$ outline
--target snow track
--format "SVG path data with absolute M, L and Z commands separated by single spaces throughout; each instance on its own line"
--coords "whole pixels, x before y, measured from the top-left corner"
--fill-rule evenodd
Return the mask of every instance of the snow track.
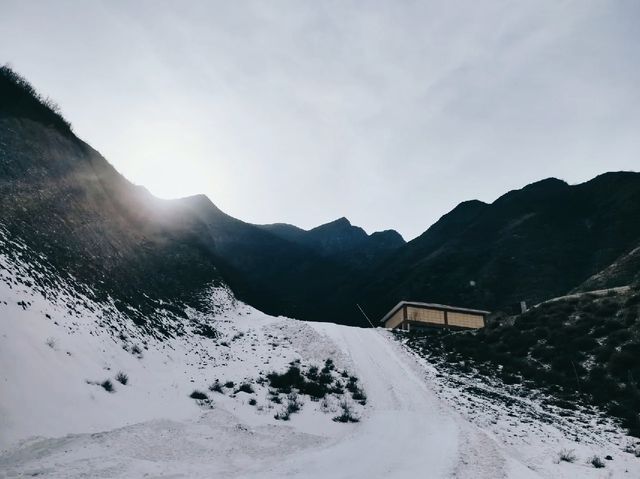
M 505 477 L 513 472 L 518 477 L 537 477 L 533 473 L 514 461 L 503 457 L 494 441 L 444 407 L 428 388 L 419 365 L 391 337 L 389 333 L 379 330 L 352 328 L 326 323 L 311 324 L 311 326 L 334 341 L 351 359 L 368 392 L 372 407 L 362 426 L 350 436 L 317 453 L 317 458 L 302 457 L 310 469 L 323 467 L 330 472 L 329 477 L 359 477 L 408 478 L 419 474 L 434 478 L 446 477 L 486 479 Z M 505 470 L 505 464 L 509 464 L 509 471 Z
M 300 477 L 311 478 L 409 478 L 418 475 L 433 478 L 471 478 L 528 477 L 527 473 L 509 474 L 505 469 L 506 461 L 492 440 L 454 414 L 439 402 L 421 377 L 419 366 L 386 332 L 320 323 L 295 323 L 284 326 L 287 331 L 296 325 L 310 337 L 315 337 L 314 348 L 319 345 L 338 352 L 359 377 L 367 393 L 369 402 L 360 423 L 353 425 L 339 425 L 326 418 L 327 426 L 338 428 L 339 433 L 326 436 L 319 431 L 311 433 L 294 418 L 290 423 L 257 422 L 242 412 L 227 409 L 223 403 L 191 420 L 152 420 L 98 433 L 72 434 L 59 438 L 32 438 L 0 454 L 0 477 L 36 476 L 55 478 L 106 477 L 237 477 L 260 478 Z M 306 339 L 301 344 L 308 348 Z

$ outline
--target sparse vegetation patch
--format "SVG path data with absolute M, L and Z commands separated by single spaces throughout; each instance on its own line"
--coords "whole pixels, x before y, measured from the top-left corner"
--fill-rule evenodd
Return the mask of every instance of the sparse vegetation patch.
M 246 383 L 242 383 L 236 391 L 236 393 L 239 392 L 243 392 L 248 394 L 252 394 L 255 392 L 253 386 L 248 382 L 244 382 Z
M 604 462 L 599 456 L 595 455 L 590 458 L 588 462 L 595 468 L 602 468 L 606 467 Z
M 110 393 L 116 392 L 115 391 L 115 390 L 112 382 L 110 382 L 112 381 L 108 379 L 99 384 L 104 390 Z
M 566 462 L 571 463 L 575 462 L 576 458 L 575 450 L 571 449 L 562 449 L 559 453 L 559 461 L 562 462 Z
M 216 379 L 215 382 L 210 385 L 208 389 L 213 392 L 222 393 L 224 393 L 223 385 L 220 383 L 218 379 Z
M 129 380 L 128 375 L 121 371 L 119 372 L 118 372 L 115 379 L 120 383 L 123 385 L 127 385 Z
M 640 287 L 636 286 L 627 293 L 601 296 L 585 295 L 545 303 L 518 316 L 497 318 L 489 322 L 485 328 L 475 331 L 455 332 L 442 329 L 397 333 L 409 347 L 439 366 L 458 374 L 484 376 L 500 381 L 518 395 L 542 391 L 551 405 L 573 410 L 589 404 L 618 419 L 631 435 L 640 437 L 640 336 Z
M 196 400 L 208 400 L 208 398 L 207 394 L 203 392 L 198 390 L 194 390 L 190 395 L 189 397 Z
M 352 423 L 359 422 L 359 417 L 354 414 L 351 407 L 347 401 L 343 401 L 340 403 L 341 413 L 332 420 L 336 422 L 347 423 Z

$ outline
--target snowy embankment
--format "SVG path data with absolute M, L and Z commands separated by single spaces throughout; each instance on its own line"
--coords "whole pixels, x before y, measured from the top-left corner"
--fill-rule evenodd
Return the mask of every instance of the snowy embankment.
M 34 476 L 53 477 L 255 477 L 355 478 L 456 477 L 482 478 L 571 477 L 640 477 L 634 463 L 617 461 L 601 471 L 576 464 L 554 464 L 551 457 L 540 457 L 540 469 L 493 433 L 488 434 L 456 412 L 452 403 L 435 394 L 426 377 L 429 371 L 386 332 L 269 317 L 237 301 L 224 289 L 212 289 L 211 298 L 217 312 L 205 316 L 189 311 L 187 332 L 208 324 L 219 332 L 218 338 L 189 334 L 163 340 L 144 335 L 112 308 L 99 307 L 86 298 L 66 294 L 62 282 L 49 292 L 34 287 L 33 274 L 0 254 L 0 477 Z M 289 396 L 275 393 L 265 378 L 270 371 L 285 372 L 292 361 L 306 371 L 315 366 L 322 368 L 328 358 L 333 362 L 328 373 L 337 391 L 350 375 L 356 375 L 368 398 L 356 402 L 347 391 L 333 393 L 318 401 L 299 394 L 301 409 L 284 422 L 275 418 L 285 407 Z M 336 423 L 343 401 L 360 423 Z M 209 397 L 203 402 L 188 397 L 196 389 Z M 117 380 L 118 373 L 127 375 L 126 385 Z M 207 389 L 218 380 L 217 392 Z M 246 392 L 239 390 L 242 384 L 250 385 Z M 103 386 L 108 379 L 114 391 Z M 524 433 L 532 424 L 521 424 Z

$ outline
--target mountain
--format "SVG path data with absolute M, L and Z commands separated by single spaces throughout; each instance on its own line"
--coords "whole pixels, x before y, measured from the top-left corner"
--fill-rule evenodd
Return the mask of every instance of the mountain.
M 10 237 L 21 238 L 31 251 L 44 256 L 61 273 L 72 275 L 104 301 L 113 300 L 120 309 L 134 316 L 141 326 L 157 332 L 160 322 L 154 320 L 165 314 L 181 314 L 186 306 L 198 307 L 201 292 L 211 285 L 229 284 L 238 297 L 269 313 L 309 319 L 321 319 L 335 310 L 326 298 L 332 295 L 338 283 L 348 280 L 365 261 L 374 257 L 379 250 L 389 249 L 393 242 L 385 236 L 368 236 L 360 229 L 338 220 L 337 228 L 328 225 L 306 233 L 310 241 L 298 241 L 228 216 L 203 195 L 175 200 L 160 200 L 141 187 L 132 184 L 121 175 L 96 151 L 77 137 L 52 103 L 42 99 L 28 82 L 7 67 L 1 67 L 0 75 L 0 203 L 3 213 L 0 223 Z M 10 254 L 11 243 L 2 243 L 1 250 Z M 347 260 L 357 247 L 359 261 Z
M 309 248 L 319 255 L 329 258 L 337 258 L 356 266 L 366 266 L 367 262 L 375 261 L 393 252 L 406 243 L 400 234 L 394 230 L 387 230 L 373 233 L 369 235 L 361 228 L 351 224 L 347 218 L 342 217 L 334 221 L 319 226 L 307 231 L 292 225 L 280 223 L 260 226 L 261 228 L 272 233 L 281 238 Z
M 640 174 L 629 172 L 606 173 L 582 184 L 571 186 L 561 180 L 550 178 L 507 193 L 491 204 L 474 201 L 464 202 L 444 216 L 423 234 L 399 249 L 383 262 L 349 293 L 379 318 L 401 299 L 450 303 L 493 310 L 515 311 L 521 300 L 531 304 L 567 293 L 615 262 L 623 259 L 640 245 Z M 625 274 L 606 284 L 619 285 L 633 278 L 637 263 L 630 259 Z
M 63 278 L 37 291 L 33 288 L 47 267 L 30 276 L 20 258 L 13 262 L 0 254 L 0 383 L 4 385 L 0 399 L 0 467 L 6 477 L 43 476 L 72 478 L 157 476 L 157 471 L 177 477 L 281 478 L 374 477 L 421 477 L 427 469 L 431 478 L 470 477 L 581 477 L 590 470 L 584 462 L 594 455 L 611 458 L 605 464 L 611 477 L 639 477 L 640 463 L 634 455 L 636 443 L 611 418 L 599 416 L 596 409 L 562 399 L 570 408 L 558 409 L 553 396 L 513 384 L 514 367 L 500 369 L 480 364 L 483 375 L 469 368 L 476 337 L 452 333 L 449 337 L 467 345 L 465 361 L 423 361 L 405 351 L 405 343 L 414 348 L 419 337 L 325 323 L 312 323 L 268 316 L 238 301 L 226 287 L 207 290 L 213 311 L 204 314 L 189 308 L 178 335 L 162 339 L 145 333 L 129 317 L 86 298 L 71 314 L 64 305 L 78 302 Z M 576 464 L 551 460 L 568 443 Z M 431 345 L 414 350 L 419 354 L 439 352 Z M 509 384 L 487 374 L 488 370 L 510 379 Z M 367 460 L 352 460 L 368 450 Z M 392 428 L 394 441 L 383 440 Z M 13 244 L 24 254 L 24 244 Z M 616 408 L 626 404 L 616 398 Z
M 511 191 L 489 204 L 474 200 L 461 203 L 409 244 L 394 230 L 369 234 L 344 218 L 307 230 L 285 224 L 253 225 L 227 215 L 203 194 L 176 200 L 161 200 L 125 179 L 99 153 L 74 135 L 72 128 L 50 101 L 42 99 L 26 81 L 5 66 L 0 70 L 0 225 L 10 237 L 20 238 L 34 254 L 42 255 L 59 271 L 90 287 L 97 300 L 114 302 L 119 309 L 133 315 L 141 326 L 157 332 L 162 315 L 184 315 L 185 307 L 202 307 L 201 294 L 212 285 L 228 285 L 238 298 L 267 313 L 309 320 L 327 320 L 350 325 L 368 325 L 355 305 L 360 304 L 373 318 L 379 318 L 400 299 L 426 301 L 514 312 L 521 301 L 533 304 L 574 291 L 622 285 L 638 280 L 638 249 L 640 245 L 640 174 L 628 172 L 608 173 L 574 187 L 554 177 Z M 4 253 L 18 254 L 6 241 L 0 247 Z
M 12 237 L 21 239 L 31 251 L 44 256 L 61 273 L 68 274 L 91 286 L 101 301 L 113 299 L 118 307 L 131 313 L 141 325 L 157 332 L 157 325 L 150 326 L 156 313 L 180 314 L 178 310 L 159 312 L 169 305 L 160 306 L 159 300 L 194 303 L 198 288 L 221 280 L 207 242 L 198 235 L 185 211 L 189 208 L 189 201 L 165 201 L 156 199 L 143 188 L 131 184 L 110 165 L 100 154 L 75 136 L 66 122 L 34 93 L 31 87 L 4 66 L 0 74 L 0 204 L 3 212 L 0 222 Z M 5 242 L 3 249 L 7 254 L 9 245 Z

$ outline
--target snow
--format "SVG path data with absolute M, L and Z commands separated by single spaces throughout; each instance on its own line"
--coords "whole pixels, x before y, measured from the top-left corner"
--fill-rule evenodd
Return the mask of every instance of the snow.
M 211 288 L 210 296 L 215 312 L 208 315 L 188 310 L 188 332 L 200 324 L 213 325 L 221 334 L 217 339 L 191 334 L 163 340 L 143 334 L 126 318 L 111 308 L 74 295 L 64 277 L 55 283 L 55 291 L 42 291 L 28 279 L 35 274 L 14 259 L 0 254 L 0 477 L 40 476 L 54 478 L 96 477 L 355 478 L 430 478 L 640 477 L 640 459 L 622 451 L 609 437 L 576 445 L 568 430 L 519 420 L 493 404 L 482 404 L 486 411 L 468 408 L 466 395 L 438 377 L 434 367 L 411 353 L 388 332 L 378 329 L 364 329 L 270 317 L 238 301 L 224 288 Z M 338 410 L 338 398 L 315 402 L 304 396 L 302 410 L 285 423 L 273 417 L 282 406 L 271 402 L 267 386 L 255 381 L 269 371 L 283 371 L 292 360 L 319 366 L 330 357 L 338 370 L 357 375 L 368 397 L 367 405 L 351 404 L 361 421 L 351 425 L 332 421 Z M 221 394 L 207 389 L 215 380 L 253 383 L 254 395 L 227 388 Z M 580 463 L 556 463 L 554 457 L 563 445 L 577 449 Z M 601 471 L 585 464 L 586 453 L 615 456 Z M 212 402 L 200 404 L 187 396 L 196 388 L 207 393 Z M 116 389 L 111 394 L 98 385 L 109 378 Z M 127 386 L 114 379 L 119 370 L 129 375 Z M 136 344 L 142 353 L 132 351 Z

